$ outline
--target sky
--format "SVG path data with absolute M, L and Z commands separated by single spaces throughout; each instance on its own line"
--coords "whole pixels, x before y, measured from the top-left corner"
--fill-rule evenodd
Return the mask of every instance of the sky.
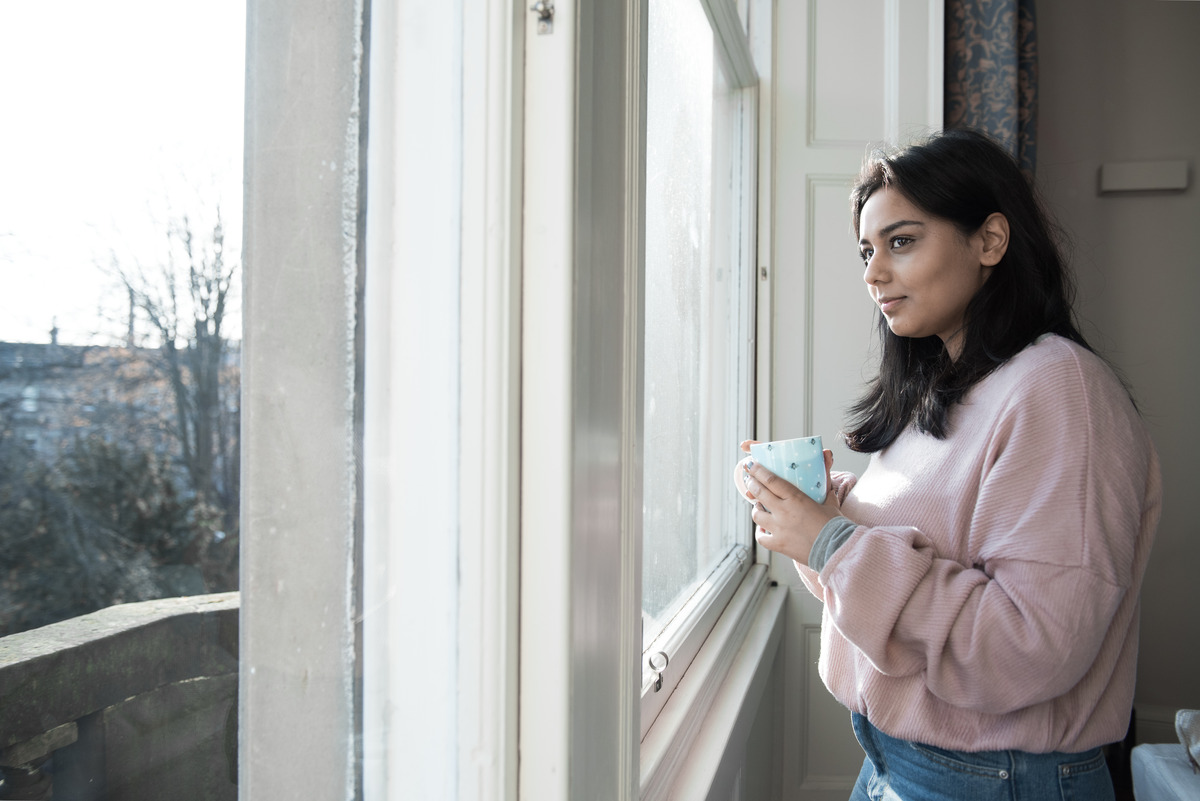
M 56 323 L 62 344 L 109 344 L 123 334 L 126 301 L 114 279 L 101 268 L 116 260 L 125 267 L 155 268 L 165 259 L 168 224 L 187 214 L 195 229 L 210 230 L 218 207 L 226 232 L 226 254 L 240 259 L 245 23 L 245 0 L 207 0 L 201 3 L 172 0 L 60 0 L 56 3 L 0 0 L 0 342 L 47 342 Z

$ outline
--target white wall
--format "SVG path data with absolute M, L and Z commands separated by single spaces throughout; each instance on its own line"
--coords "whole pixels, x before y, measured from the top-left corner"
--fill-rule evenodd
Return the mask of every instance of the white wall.
M 1156 708 L 1200 707 L 1200 622 L 1195 595 L 1200 567 L 1199 517 L 1187 500 L 1195 495 L 1193 458 L 1200 444 L 1196 397 L 1200 390 L 1200 359 L 1195 355 L 1197 302 L 1200 297 L 1200 254 L 1195 239 L 1200 210 L 1195 171 L 1200 160 L 1200 96 L 1195 83 L 1200 70 L 1200 3 L 1156 0 L 1061 0 L 1038 4 L 1041 102 L 1037 175 L 1048 202 L 1076 243 L 1074 256 L 1085 335 L 1126 373 L 1158 445 L 1164 477 L 1164 512 L 1143 588 L 1143 624 L 1136 703 L 1139 715 L 1139 739 L 1175 738 L 1170 728 L 1147 725 Z M 1190 163 L 1192 186 L 1183 192 L 1099 195 L 1097 173 L 1104 162 L 1185 159 Z

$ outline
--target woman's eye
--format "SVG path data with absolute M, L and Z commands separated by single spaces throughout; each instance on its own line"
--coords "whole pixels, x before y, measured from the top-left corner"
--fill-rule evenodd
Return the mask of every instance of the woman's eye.
M 862 261 L 864 265 L 868 264 L 870 259 L 874 252 L 870 250 L 864 250 L 860 252 L 860 256 Z
M 899 248 L 911 243 L 914 240 L 910 237 L 902 236 L 892 238 L 891 242 L 893 249 Z

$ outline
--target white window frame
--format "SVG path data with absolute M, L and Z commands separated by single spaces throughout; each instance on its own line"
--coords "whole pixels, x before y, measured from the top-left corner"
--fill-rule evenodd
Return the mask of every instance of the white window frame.
M 643 125 L 646 0 L 557 0 L 552 34 L 541 35 L 529 2 L 471 5 L 373 4 L 367 33 L 362 3 L 329 10 L 272 0 L 251 0 L 249 29 L 248 206 L 247 308 L 253 308 L 244 391 L 250 501 L 244 531 L 240 760 L 245 797 L 309 795 L 317 779 L 326 797 L 403 797 L 417 771 L 439 797 L 534 801 L 657 798 L 675 790 L 685 756 L 734 685 L 743 653 L 770 654 L 778 636 L 782 589 L 769 596 L 764 566 L 750 565 L 697 652 L 685 691 L 675 691 L 643 741 L 640 731 L 641 374 L 637 357 L 644 241 L 640 211 L 644 165 L 637 146 Z M 381 700 L 406 698 L 415 714 L 453 715 L 454 738 L 393 714 L 366 727 L 357 669 L 375 670 Z M 462 365 L 451 390 L 411 376 L 430 350 Z M 407 329 L 414 275 L 436 287 L 438 305 L 419 329 Z M 458 209 L 457 236 L 396 212 L 432 197 L 422 214 Z M 370 57 L 369 154 L 363 159 L 359 96 L 363 53 Z M 369 736 L 394 724 L 384 774 L 372 773 Z M 356 399 L 365 392 L 366 452 L 357 466 Z M 459 248 L 449 269 L 422 256 L 450 242 Z M 411 570 L 404 543 L 411 541 L 436 570 Z M 456 315 L 439 315 L 453 280 L 463 289 Z M 448 443 L 432 429 L 429 414 L 459 425 Z M 404 36 L 432 23 L 429 40 L 404 45 Z M 420 180 L 453 182 L 450 190 L 426 194 Z M 362 165 L 367 177 L 366 233 L 361 230 Z M 460 566 L 452 587 L 443 580 L 448 559 Z M 354 385 L 363 374 L 361 335 L 366 337 L 366 386 Z M 366 331 L 358 318 L 365 270 Z M 328 471 L 316 492 L 308 472 Z M 323 726 L 305 725 L 316 708 Z M 469 447 L 478 435 L 485 458 Z
M 367 801 L 414 798 L 513 800 L 517 791 L 518 392 L 520 152 L 519 92 L 522 4 L 453 2 L 439 4 L 381 3 L 372 4 L 367 218 L 363 670 L 363 785 Z
M 647 677 L 641 668 L 641 449 L 642 383 L 639 340 L 642 326 L 645 69 L 647 0 L 584 3 L 556 1 L 552 33 L 539 34 L 532 15 L 525 25 L 526 44 L 522 355 L 520 798 L 657 798 L 669 792 L 766 595 L 768 583 L 761 549 L 741 567 L 731 555 L 708 597 L 696 600 L 697 613 L 674 633 L 681 654 L 691 634 L 695 681 L 661 705 L 643 739 L 641 698 Z M 741 31 L 742 48 L 728 57 L 737 86 L 754 85 L 754 64 L 735 2 L 711 0 L 705 4 L 714 26 Z M 747 210 L 760 200 L 754 185 L 742 198 Z M 679 658 L 667 669 L 677 683 L 686 659 Z M 766 230 L 761 221 L 749 231 L 747 247 Z M 761 136 L 752 115 L 747 115 L 750 142 Z M 769 29 L 770 2 L 757 5 Z M 770 47 L 769 33 L 757 43 Z
M 636 706 L 640 647 L 640 545 L 634 533 L 635 511 L 640 515 L 640 472 L 629 469 L 641 458 L 621 432 L 638 420 L 642 386 L 631 351 L 640 322 L 643 236 L 639 220 L 644 161 L 636 157 L 645 99 L 636 89 L 644 62 L 645 7 L 641 2 L 556 0 L 551 32 L 539 32 L 537 19 L 529 14 L 525 27 L 521 482 L 520 799 L 637 798 Z M 589 356 L 613 349 L 617 356 L 589 365 Z
M 525 3 L 399 3 L 297 4 L 281 0 L 248 0 L 246 363 L 243 385 L 244 471 L 239 760 L 241 798 L 454 798 L 508 801 L 517 798 L 517 437 L 520 163 L 520 32 L 528 10 Z
M 642 661 L 640 737 L 644 739 L 743 579 L 755 557 L 748 512 L 742 530 L 746 540 L 731 550 L 658 636 L 644 650 Z M 738 288 L 751 321 L 748 328 L 751 338 L 744 346 L 744 356 L 752 361 L 756 356 L 752 335 L 754 330 L 756 234 L 755 222 L 756 196 L 757 88 L 758 76 L 751 53 L 749 34 L 733 0 L 697 0 L 705 10 L 713 30 L 714 44 L 731 92 L 739 93 L 736 136 L 742 144 L 735 157 L 743 160 L 738 168 L 742 191 L 732 199 L 736 209 L 740 248 L 737 257 L 746 268 L 751 286 Z M 744 387 L 746 412 L 752 418 L 753 386 Z M 662 663 L 651 659 L 666 655 L 666 668 L 661 671 L 654 669 Z M 729 443 L 732 467 L 735 443 Z M 719 515 L 722 526 L 729 515 Z

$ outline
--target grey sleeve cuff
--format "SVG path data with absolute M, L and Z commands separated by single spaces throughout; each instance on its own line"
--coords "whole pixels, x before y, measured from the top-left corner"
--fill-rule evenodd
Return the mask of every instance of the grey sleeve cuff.
M 847 541 L 858 525 L 844 517 L 838 516 L 828 521 L 821 530 L 811 549 L 808 560 L 809 567 L 815 571 L 820 572 L 839 547 Z

